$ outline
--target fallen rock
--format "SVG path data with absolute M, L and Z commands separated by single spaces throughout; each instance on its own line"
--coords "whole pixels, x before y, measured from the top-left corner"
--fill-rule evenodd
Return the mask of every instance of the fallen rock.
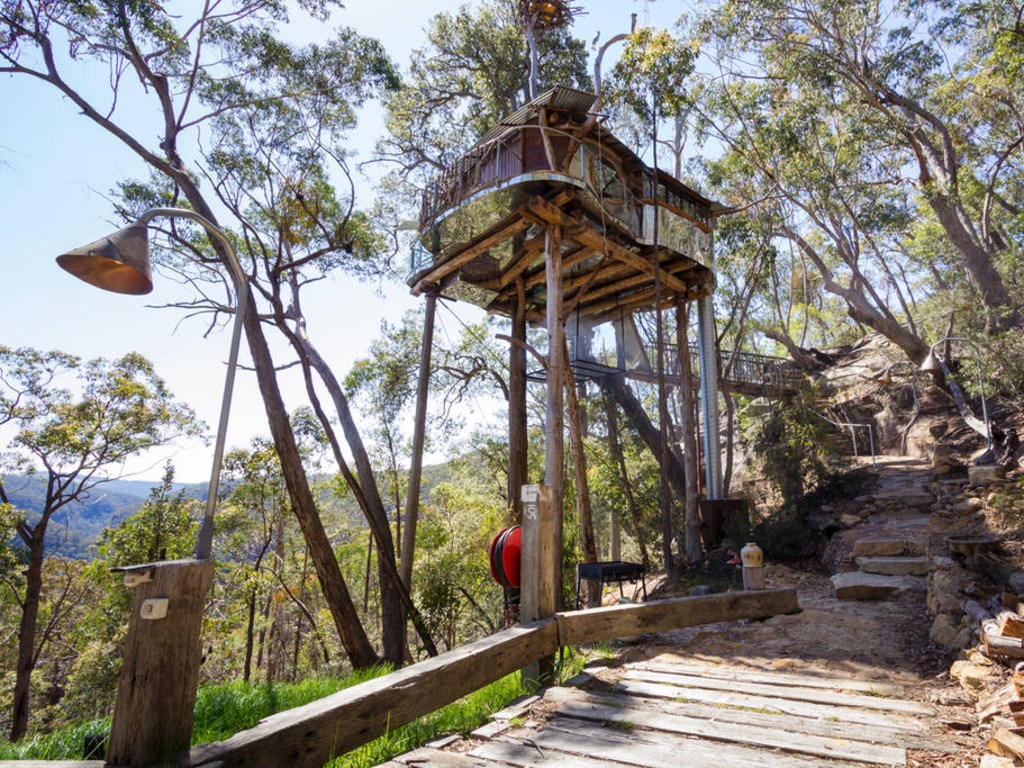
M 932 641 L 942 645 L 948 648 L 956 648 L 960 639 L 961 627 L 947 614 L 940 614 L 935 618 L 929 631 L 929 637 Z
M 968 472 L 969 483 L 974 486 L 988 486 L 994 481 L 1006 478 L 1006 471 L 1004 467 L 994 464 L 987 464 L 978 466 L 969 466 Z

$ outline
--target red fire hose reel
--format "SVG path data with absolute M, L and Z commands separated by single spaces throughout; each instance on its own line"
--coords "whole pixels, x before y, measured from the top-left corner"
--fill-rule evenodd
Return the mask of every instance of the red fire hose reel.
M 503 587 L 519 588 L 521 572 L 521 526 L 516 525 L 501 530 L 495 537 L 491 545 L 489 555 L 491 572 L 494 579 Z

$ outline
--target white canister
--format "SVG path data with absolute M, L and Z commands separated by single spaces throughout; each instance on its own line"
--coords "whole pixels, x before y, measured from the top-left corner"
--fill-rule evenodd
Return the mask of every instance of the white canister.
M 763 553 L 760 547 L 755 542 L 748 542 L 741 550 L 741 559 L 744 567 L 759 567 L 763 565 Z

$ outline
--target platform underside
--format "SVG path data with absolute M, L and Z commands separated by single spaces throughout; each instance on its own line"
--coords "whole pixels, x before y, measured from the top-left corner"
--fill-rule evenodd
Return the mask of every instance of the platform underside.
M 547 247 L 552 234 L 560 236 L 564 312 L 600 321 L 639 309 L 652 310 L 659 302 L 663 308 L 708 295 L 713 288 L 713 272 L 701 261 L 710 263 L 710 233 L 677 215 L 661 215 L 661 236 L 646 244 L 635 239 L 636 223 L 619 218 L 600 204 L 584 189 L 547 180 L 535 180 L 486 191 L 442 215 L 423 231 L 422 239 L 432 255 L 431 263 L 416 271 L 409 280 L 414 295 L 436 289 L 444 295 L 472 302 L 494 313 L 511 316 L 521 301 L 531 322 L 543 324 L 547 295 Z

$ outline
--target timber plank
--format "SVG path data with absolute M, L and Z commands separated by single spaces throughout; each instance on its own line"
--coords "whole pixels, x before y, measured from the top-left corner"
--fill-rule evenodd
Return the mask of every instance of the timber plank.
M 903 696 L 906 692 L 906 686 L 888 681 L 875 681 L 829 676 L 818 676 L 732 667 L 716 667 L 677 663 L 667 660 L 660 660 L 656 657 L 649 662 L 643 662 L 632 665 L 635 669 L 672 674 L 688 675 L 706 678 L 784 686 L 796 685 L 812 688 L 820 688 L 839 691 L 857 691 L 888 696 Z
M 794 685 L 790 686 L 770 685 L 724 680 L 694 676 L 670 674 L 649 671 L 630 669 L 625 678 L 677 686 L 685 690 L 679 693 L 685 698 L 692 689 L 699 689 L 730 692 L 772 697 L 790 700 L 885 711 L 924 716 L 932 716 L 936 713 L 933 708 L 919 702 L 876 696 L 844 693 Z
M 277 768 L 284 764 L 295 766 L 317 766 L 420 716 L 523 667 L 527 662 L 557 652 L 557 625 L 553 618 L 499 632 L 489 637 L 376 679 L 346 689 L 314 702 L 272 715 L 253 728 L 236 734 L 227 740 L 192 748 L 189 765 L 223 768 Z
M 959 747 L 923 735 L 920 721 L 907 721 L 908 728 L 902 729 L 890 724 L 869 725 L 836 720 L 828 720 L 782 713 L 769 713 L 743 709 L 651 699 L 607 693 L 594 693 L 568 688 L 551 688 L 545 694 L 545 700 L 555 704 L 562 703 L 600 704 L 620 708 L 632 707 L 719 722 L 738 724 L 750 724 L 787 731 L 830 738 L 846 738 L 864 742 L 900 745 L 913 749 L 928 749 L 938 751 L 955 751 Z
M 427 747 L 422 747 L 415 750 L 396 757 L 386 763 L 382 764 L 377 768 L 407 768 L 407 766 L 431 766 L 435 768 L 488 768 L 497 765 L 485 759 L 471 756 L 465 753 L 446 752 L 435 748 Z
M 906 748 L 882 744 L 858 741 L 851 738 L 801 734 L 775 727 L 769 727 L 747 723 L 731 723 L 663 713 L 644 709 L 642 701 L 638 701 L 626 708 L 595 703 L 569 702 L 559 706 L 558 715 L 605 723 L 616 723 L 628 727 L 639 727 L 718 742 L 726 742 L 761 748 L 808 755 L 819 758 L 834 758 L 869 764 L 905 765 Z
M 620 637 L 628 637 L 646 633 L 655 633 L 673 629 L 745 618 L 762 618 L 799 611 L 797 592 L 793 587 L 730 593 L 652 601 L 636 605 L 610 606 L 556 614 L 561 645 L 578 645 Z
M 824 765 L 833 768 L 864 768 L 864 764 L 835 759 L 828 761 L 780 752 L 771 752 L 728 743 L 716 743 L 669 734 L 652 734 L 639 729 L 622 729 L 589 722 L 557 718 L 542 731 L 531 735 L 528 740 L 491 742 L 474 750 L 472 754 L 529 768 L 552 768 L 564 766 L 619 766 L 625 764 L 647 768 L 721 768 L 740 765 L 744 768 L 819 768 Z
M 621 681 L 617 686 L 617 690 L 630 695 L 677 700 L 721 706 L 751 709 L 766 712 L 776 712 L 821 719 L 875 725 L 889 725 L 911 730 L 921 728 L 920 720 L 898 713 L 889 713 L 881 711 L 829 705 L 763 696 L 697 689 L 682 689 L 676 686 L 635 681 Z

